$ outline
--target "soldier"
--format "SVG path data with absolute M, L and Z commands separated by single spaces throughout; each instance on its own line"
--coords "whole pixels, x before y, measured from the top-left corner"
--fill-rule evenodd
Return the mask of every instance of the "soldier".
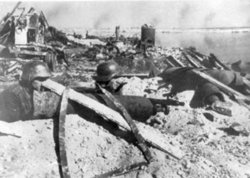
M 115 86 L 113 81 L 112 80 L 120 74 L 120 68 L 117 63 L 116 63 L 113 61 L 107 61 L 109 62 L 104 62 L 98 65 L 96 72 L 97 75 L 95 76 L 93 76 L 93 78 L 96 82 L 96 83 L 107 90 L 112 93 L 119 94 L 119 93 L 121 89 L 126 83 L 122 83 L 117 86 Z M 99 92 L 98 89 L 97 90 L 97 92 Z M 97 88 L 99 87 L 95 87 Z
M 175 94 L 187 90 L 195 90 L 195 93 L 190 104 L 191 107 L 201 107 L 208 106 L 212 109 L 222 114 L 231 115 L 231 111 L 229 110 L 230 104 L 226 102 L 221 91 L 218 87 L 196 75 L 192 70 L 192 68 L 184 67 L 172 67 L 174 68 L 169 68 L 163 71 L 159 76 L 163 78 L 163 81 L 172 84 L 172 89 L 171 94 Z M 250 95 L 250 86 L 246 84 L 240 74 L 230 71 L 214 69 L 202 69 L 201 71 L 216 79 L 222 83 L 228 86 L 245 95 Z
M 96 84 L 98 84 L 112 93 L 117 94 L 121 94 L 121 90 L 123 87 L 123 86 L 127 84 L 126 82 L 120 83 L 116 82 L 115 83 L 113 79 L 123 75 L 121 75 L 121 70 L 119 66 L 116 62 L 112 61 L 107 61 L 109 62 L 104 62 L 98 65 L 96 72 L 97 76 L 93 76 L 93 78 L 96 82 Z M 153 62 L 149 59 L 145 59 L 145 64 L 149 71 L 149 77 L 156 77 L 160 72 L 156 67 Z
M 14 122 L 20 120 L 26 120 L 56 117 L 58 114 L 60 102 L 60 96 L 50 91 L 46 91 L 41 86 L 41 82 L 51 77 L 51 74 L 46 64 L 40 61 L 33 61 L 26 64 L 23 68 L 23 73 L 21 79 L 18 83 L 11 86 L 2 92 L 0 96 L 0 119 L 9 122 Z M 161 104 L 163 109 L 167 103 L 165 100 L 149 99 L 137 96 L 124 96 L 114 95 L 124 106 L 133 118 L 139 121 L 145 122 L 149 117 L 157 112 L 159 108 L 159 104 Z M 67 109 L 67 113 L 72 113 L 79 114 L 85 118 L 89 119 L 93 116 L 96 116 L 95 112 L 76 103 L 72 101 L 70 101 Z M 85 95 L 104 104 L 113 109 L 116 110 L 118 109 L 109 100 L 106 96 L 102 94 L 91 93 L 85 93 Z M 100 122 L 98 119 L 95 121 Z
M 48 68 L 45 63 L 39 61 L 36 61 L 28 63 L 23 67 L 23 72 L 21 78 L 21 79 L 18 83 L 11 86 L 2 92 L 1 95 L 0 103 L 1 107 L 1 118 L 9 122 L 15 121 L 20 119 L 21 120 L 25 120 L 32 117 L 34 107 L 33 106 L 33 94 L 34 90 L 36 90 L 40 91 L 41 87 L 40 82 L 45 80 L 50 77 L 51 77 L 51 74 Z

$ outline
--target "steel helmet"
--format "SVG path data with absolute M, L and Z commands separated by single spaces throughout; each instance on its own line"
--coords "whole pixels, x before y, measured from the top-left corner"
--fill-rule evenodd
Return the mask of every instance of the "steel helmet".
M 26 83 L 29 83 L 33 81 L 34 79 L 39 78 L 47 78 L 51 76 L 50 70 L 49 69 L 45 62 L 39 61 L 33 61 L 26 63 L 23 67 L 23 72 L 21 78 L 22 81 Z
M 98 65 L 97 68 L 96 72 L 97 76 L 92 77 L 98 82 L 106 82 L 110 80 L 119 73 L 120 73 L 120 70 L 118 64 L 113 61 L 108 61 L 110 62 L 104 62 Z

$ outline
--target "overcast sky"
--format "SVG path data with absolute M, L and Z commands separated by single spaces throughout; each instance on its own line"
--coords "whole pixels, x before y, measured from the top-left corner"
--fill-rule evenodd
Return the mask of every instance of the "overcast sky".
M 177 0 L 166 0 L 164 1 L 155 1 L 157 2 L 149 1 L 72 1 L 36 1 L 30 2 L 26 1 L 22 2 L 21 7 L 26 7 L 26 11 L 32 6 L 38 10 L 42 10 L 47 18 L 50 24 L 59 28 L 68 27 L 99 28 L 108 27 L 112 27 L 119 25 L 122 27 L 131 27 L 140 26 L 145 23 L 153 25 L 158 28 L 187 28 L 194 27 L 192 28 L 209 27 L 235 27 L 250 26 L 250 0 Z M 16 2 L 0 1 L 0 18 L 12 9 Z

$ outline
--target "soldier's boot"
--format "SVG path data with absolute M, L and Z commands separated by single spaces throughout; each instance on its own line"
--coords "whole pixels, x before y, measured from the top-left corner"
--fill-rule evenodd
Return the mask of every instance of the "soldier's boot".
M 225 102 L 218 100 L 216 101 L 211 105 L 211 109 L 216 112 L 220 114 L 226 115 L 228 116 L 232 116 L 232 104 L 228 102 Z

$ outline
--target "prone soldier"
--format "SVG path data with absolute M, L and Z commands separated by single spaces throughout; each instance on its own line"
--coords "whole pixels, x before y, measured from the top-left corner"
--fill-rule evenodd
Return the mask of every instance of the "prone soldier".
M 2 92 L 0 96 L 1 97 L 0 102 L 0 115 L 1 115 L 0 119 L 9 122 L 14 122 L 20 120 L 29 120 L 34 119 L 49 118 L 57 116 L 59 111 L 60 100 L 61 100 L 60 96 L 56 94 L 51 91 L 47 91 L 41 87 L 41 82 L 51 77 L 51 74 L 46 64 L 40 61 L 33 61 L 28 63 L 23 67 L 23 71 L 21 79 L 18 83 L 11 86 Z M 143 122 L 145 122 L 150 116 L 155 114 L 158 110 L 160 104 L 165 106 L 168 103 L 164 100 L 152 99 L 136 96 L 126 96 L 114 95 L 124 106 L 131 116 L 137 120 Z M 94 112 L 70 100 L 67 110 L 67 114 L 73 113 L 88 116 L 83 118 L 89 118 L 89 115 L 94 113 Z M 113 109 L 118 110 L 109 100 L 105 95 L 96 93 L 85 93 L 85 95 L 104 104 Z
M 121 70 L 119 66 L 116 62 L 112 61 L 107 61 L 109 62 L 104 62 L 98 65 L 97 67 L 96 74 L 98 75 L 93 76 L 94 81 L 95 79 L 96 85 L 99 85 L 104 88 L 110 92 L 115 94 L 119 94 L 119 93 L 121 89 L 126 83 L 121 83 L 117 86 L 114 85 L 113 79 L 120 75 L 120 70 Z M 97 90 L 97 92 L 101 92 L 98 89 Z M 97 88 L 99 87 L 95 87 Z
M 207 106 L 219 113 L 227 115 L 231 115 L 231 109 L 230 111 L 231 103 L 226 102 L 221 90 L 215 85 L 205 80 L 193 72 L 193 68 L 185 67 L 173 67 L 164 70 L 159 76 L 162 77 L 164 82 L 172 84 L 172 89 L 171 94 L 175 94 L 187 90 L 195 90 L 195 93 L 190 103 L 190 107 L 202 107 Z M 242 77 L 239 73 L 236 73 L 232 71 L 213 69 L 194 69 L 199 70 L 212 77 L 224 84 L 241 93 L 244 95 L 250 95 L 250 86 L 246 83 L 244 81 Z

